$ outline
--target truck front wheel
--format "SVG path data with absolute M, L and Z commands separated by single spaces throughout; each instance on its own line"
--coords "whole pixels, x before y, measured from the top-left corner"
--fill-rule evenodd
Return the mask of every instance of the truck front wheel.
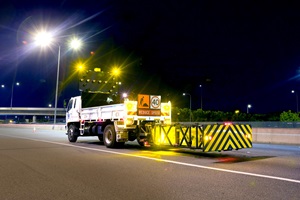
M 68 128 L 68 138 L 69 142 L 76 142 L 78 137 L 78 129 L 75 125 L 71 124 Z
M 104 134 L 104 143 L 106 146 L 107 147 L 111 148 L 115 146 L 116 144 L 116 133 L 114 129 L 114 126 L 112 125 L 108 125 L 105 127 Z

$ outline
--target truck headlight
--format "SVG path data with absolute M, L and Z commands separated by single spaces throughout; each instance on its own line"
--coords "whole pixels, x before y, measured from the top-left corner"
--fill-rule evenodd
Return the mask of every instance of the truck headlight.
M 126 121 L 126 123 L 124 124 L 129 125 L 133 125 L 134 123 L 134 122 L 133 118 L 127 118 Z

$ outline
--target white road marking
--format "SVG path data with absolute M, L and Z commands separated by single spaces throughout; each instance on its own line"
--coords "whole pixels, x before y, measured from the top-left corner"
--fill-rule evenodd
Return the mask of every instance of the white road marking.
M 71 147 L 78 148 L 95 151 L 108 153 L 121 155 L 135 157 L 151 160 L 169 163 L 186 166 L 198 168 L 206 169 L 224 172 L 238 174 L 250 176 L 265 178 L 290 182 L 296 183 L 300 183 L 300 180 L 291 179 L 273 176 L 244 172 L 240 171 L 230 170 L 212 167 L 208 167 L 206 166 L 193 164 L 175 161 L 163 159 L 155 158 L 144 156 L 136 155 L 125 153 L 118 152 L 107 150 L 97 149 L 86 147 L 79 146 L 57 142 L 50 141 L 37 139 L 31 138 L 21 137 L 17 136 L 7 135 L 0 134 L 0 135 L 4 136 L 17 138 L 30 140 L 33 141 L 43 142 L 53 144 Z

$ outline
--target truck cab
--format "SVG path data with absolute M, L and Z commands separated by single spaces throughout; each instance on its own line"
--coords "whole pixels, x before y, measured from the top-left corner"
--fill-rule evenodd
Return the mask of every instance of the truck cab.
M 79 115 L 81 108 L 81 96 L 76 96 L 78 97 L 72 97 L 69 101 L 66 110 L 66 119 L 67 125 L 70 122 L 75 122 L 80 120 L 80 116 Z

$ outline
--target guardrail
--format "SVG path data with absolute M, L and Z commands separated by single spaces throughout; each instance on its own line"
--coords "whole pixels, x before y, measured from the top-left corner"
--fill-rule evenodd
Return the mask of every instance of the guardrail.
M 249 124 L 253 127 L 251 128 L 300 128 L 300 122 L 294 121 L 295 122 L 290 122 L 272 121 L 235 121 L 229 123 L 236 124 Z M 218 124 L 223 124 L 226 122 L 221 122 L 222 121 L 218 122 L 172 122 L 174 123 L 178 123 L 188 125 L 199 125 Z
M 253 121 L 251 122 L 236 122 L 237 124 L 242 123 L 246 123 L 251 124 L 252 127 L 257 128 L 300 128 L 300 122 L 295 122 L 297 121 L 292 122 L 288 122 L 272 121 L 261 121 L 259 122 Z
M 55 108 L 47 108 L 35 107 L 31 108 L 21 107 L 1 107 L 0 110 L 0 115 L 26 115 L 35 116 L 33 115 L 40 116 L 53 116 L 55 111 Z M 65 108 L 57 108 L 57 116 L 64 116 L 66 115 L 66 111 Z

